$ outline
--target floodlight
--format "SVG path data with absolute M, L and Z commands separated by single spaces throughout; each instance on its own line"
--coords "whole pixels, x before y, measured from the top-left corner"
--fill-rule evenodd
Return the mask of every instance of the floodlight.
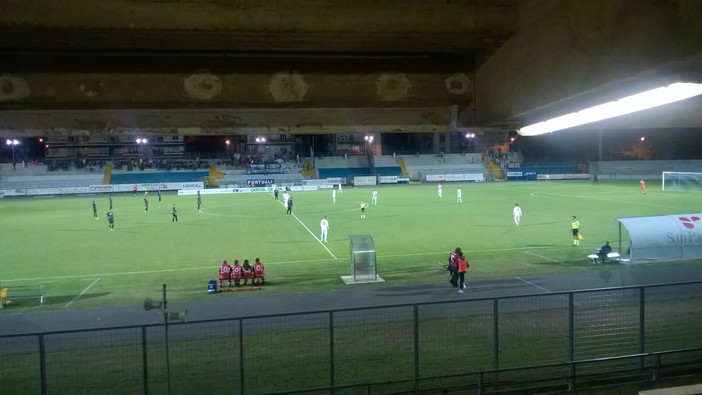
M 187 309 L 181 312 L 169 312 L 168 315 L 168 319 L 171 320 L 176 321 L 187 322 L 187 317 L 188 313 Z
M 670 85 L 653 89 L 579 111 L 523 127 L 517 130 L 519 134 L 525 136 L 533 136 L 552 132 L 619 116 L 660 106 L 700 95 L 702 95 L 702 84 L 692 83 L 674 83 Z
M 155 301 L 148 297 L 144 300 L 144 310 L 149 311 L 153 309 L 161 309 L 163 305 L 163 301 Z

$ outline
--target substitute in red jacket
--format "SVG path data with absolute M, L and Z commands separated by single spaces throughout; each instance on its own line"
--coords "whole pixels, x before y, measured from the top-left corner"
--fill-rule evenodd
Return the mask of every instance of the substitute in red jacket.
M 235 287 L 240 285 L 240 281 L 242 277 L 242 268 L 240 265 L 238 260 L 235 260 L 231 270 L 231 279 L 234 280 Z
M 231 286 L 231 267 L 227 262 L 225 259 L 219 268 L 219 284 L 220 288 L 222 288 L 224 280 L 228 280 L 229 286 Z
M 256 258 L 253 267 L 254 276 L 253 283 L 255 285 L 263 285 L 265 282 L 265 272 L 263 263 L 261 262 L 259 258 Z
M 244 285 L 248 285 L 248 280 L 252 278 L 253 276 L 253 271 L 251 265 L 250 265 L 248 260 L 245 260 L 242 267 L 242 276 L 244 280 Z

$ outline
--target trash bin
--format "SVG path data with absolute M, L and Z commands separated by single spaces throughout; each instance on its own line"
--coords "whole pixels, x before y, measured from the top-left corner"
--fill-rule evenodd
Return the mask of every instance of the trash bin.
M 208 282 L 208 286 L 207 290 L 208 294 L 213 294 L 217 293 L 217 281 L 215 280 L 211 280 Z

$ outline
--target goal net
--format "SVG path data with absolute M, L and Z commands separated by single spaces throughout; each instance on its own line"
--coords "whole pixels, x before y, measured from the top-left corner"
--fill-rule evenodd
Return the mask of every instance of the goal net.
M 701 192 L 702 192 L 702 173 L 690 172 L 666 172 L 662 172 L 662 190 L 665 191 Z

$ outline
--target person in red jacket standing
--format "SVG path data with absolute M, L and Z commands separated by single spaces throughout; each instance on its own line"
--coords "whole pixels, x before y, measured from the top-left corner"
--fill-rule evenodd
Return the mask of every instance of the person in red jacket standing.
M 457 261 L 458 265 L 457 269 L 459 281 L 459 288 L 458 293 L 464 293 L 464 290 L 467 288 L 465 284 L 465 275 L 468 270 L 469 265 L 468 260 L 464 257 L 463 252 L 459 252 L 459 256 Z
M 461 247 L 456 247 L 454 251 L 452 251 L 449 257 L 447 270 L 449 271 L 450 282 L 453 287 L 457 287 L 458 281 L 458 277 L 457 266 L 459 255 L 461 252 Z
M 264 266 L 262 262 L 261 262 L 259 258 L 256 258 L 253 266 L 254 278 L 252 282 L 255 285 L 263 285 L 265 282 L 265 275 Z
M 231 267 L 227 262 L 225 259 L 219 268 L 219 285 L 221 289 L 223 286 L 223 281 L 226 280 L 229 282 L 229 286 L 231 287 Z

